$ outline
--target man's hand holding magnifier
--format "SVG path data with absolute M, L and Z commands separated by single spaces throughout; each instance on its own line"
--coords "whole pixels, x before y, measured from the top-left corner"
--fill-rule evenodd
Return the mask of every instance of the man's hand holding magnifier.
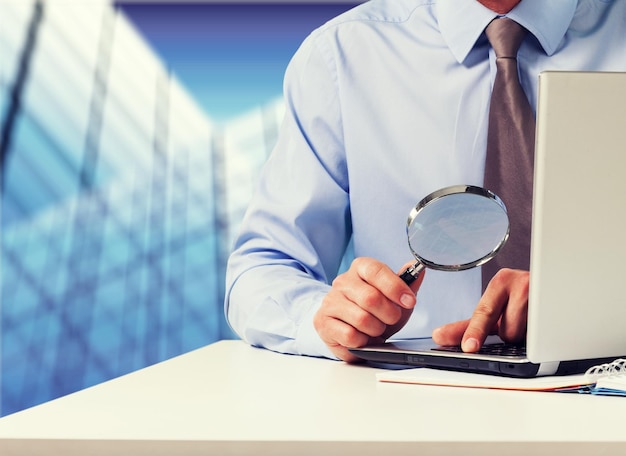
M 357 258 L 348 271 L 336 278 L 314 319 L 314 325 L 322 339 L 339 358 L 348 361 L 359 360 L 347 350 L 388 339 L 406 324 L 416 303 L 415 295 L 422 282 L 424 268 L 448 271 L 459 271 L 482 265 L 494 257 L 508 239 L 509 231 L 509 220 L 503 203 L 495 194 L 479 187 L 460 185 L 441 189 L 423 198 L 410 213 L 407 223 L 407 234 L 409 246 L 416 260 L 405 269 L 399 276 L 385 265 L 372 258 Z M 442 326 L 433 332 L 433 340 L 440 345 L 461 345 L 464 350 L 469 352 L 478 351 L 488 334 L 500 334 L 504 341 L 519 342 L 525 338 L 528 289 L 528 272 L 502 269 L 491 281 L 470 319 Z

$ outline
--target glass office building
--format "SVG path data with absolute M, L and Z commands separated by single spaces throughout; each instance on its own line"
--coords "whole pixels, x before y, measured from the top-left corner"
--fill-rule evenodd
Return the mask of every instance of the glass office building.
M 284 107 L 279 99 L 225 125 L 214 126 L 118 9 L 106 1 L 0 0 L 1 219 L 1 414 L 5 415 L 137 369 L 221 339 L 234 337 L 223 318 L 223 284 L 224 262 L 242 214 L 252 192 L 258 171 L 274 143 Z

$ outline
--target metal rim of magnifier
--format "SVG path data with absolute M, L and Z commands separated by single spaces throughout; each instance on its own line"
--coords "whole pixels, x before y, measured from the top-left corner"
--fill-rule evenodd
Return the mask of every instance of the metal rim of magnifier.
M 441 198 L 452 195 L 468 193 L 475 194 L 484 197 L 493 201 L 500 206 L 504 213 L 507 214 L 506 207 L 501 199 L 494 193 L 484 188 L 470 185 L 454 185 L 437 190 L 423 198 L 411 211 L 407 220 L 406 228 L 408 244 L 410 249 L 417 261 L 430 268 L 435 270 L 456 271 L 460 271 L 479 266 L 485 263 L 495 256 L 501 249 L 508 239 L 510 232 L 510 226 L 508 226 L 505 234 L 501 240 L 492 250 L 482 257 L 474 261 L 458 265 L 442 265 L 435 263 L 423 258 L 413 250 L 410 240 L 409 233 L 410 228 L 417 215 L 428 205 Z M 415 271 L 414 274 L 420 271 Z

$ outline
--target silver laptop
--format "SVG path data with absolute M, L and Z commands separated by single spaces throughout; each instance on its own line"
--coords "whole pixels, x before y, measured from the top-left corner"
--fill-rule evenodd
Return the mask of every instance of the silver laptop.
M 522 377 L 583 373 L 589 366 L 626 356 L 626 73 L 592 72 L 544 72 L 539 77 L 531 258 L 531 274 L 526 345 L 522 347 L 505 347 L 492 335 L 482 351 L 475 354 L 462 353 L 458 347 L 437 347 L 430 338 L 393 341 L 351 350 L 357 356 L 373 362 L 432 367 Z

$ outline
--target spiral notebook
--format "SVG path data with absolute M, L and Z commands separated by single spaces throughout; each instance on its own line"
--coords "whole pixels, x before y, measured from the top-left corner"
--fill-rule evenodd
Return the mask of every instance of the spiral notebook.
M 626 359 L 618 359 L 611 363 L 596 366 L 588 370 L 586 376 L 594 382 L 590 391 L 592 394 L 605 395 L 626 396 Z
M 384 371 L 377 374 L 377 381 L 384 382 L 456 387 L 510 390 L 527 391 L 562 392 L 573 392 L 626 397 L 626 359 L 621 358 L 612 362 L 594 366 L 582 374 L 563 376 L 552 376 L 528 378 L 522 378 L 506 377 L 428 368 L 417 368 L 402 370 L 394 370 Z

